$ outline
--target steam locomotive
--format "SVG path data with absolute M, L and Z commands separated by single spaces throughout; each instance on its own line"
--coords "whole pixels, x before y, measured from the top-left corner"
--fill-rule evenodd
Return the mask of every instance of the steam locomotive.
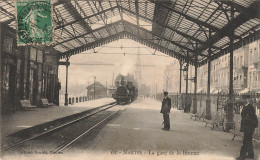
M 112 94 L 112 97 L 116 100 L 117 104 L 125 103 L 125 104 L 133 102 L 137 97 L 138 95 L 138 91 L 137 87 L 134 86 L 133 82 L 129 81 L 125 81 L 125 77 L 121 75 L 121 78 L 117 81 L 115 82 L 117 87 L 117 88 L 114 94 Z

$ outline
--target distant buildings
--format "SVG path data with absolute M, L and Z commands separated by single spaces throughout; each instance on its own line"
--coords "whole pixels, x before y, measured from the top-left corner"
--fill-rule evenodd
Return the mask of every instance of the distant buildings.
M 260 40 L 258 40 L 234 51 L 233 62 L 233 87 L 235 93 L 247 93 L 249 92 L 260 93 Z M 230 54 L 226 54 L 217 59 L 213 60 L 211 63 L 210 92 L 217 94 L 218 92 L 227 93 L 229 92 L 229 76 L 230 58 Z M 163 86 L 164 90 L 175 93 L 179 92 L 179 88 L 180 80 L 179 73 L 180 75 L 179 69 L 180 65 L 178 61 L 175 62 L 167 66 L 164 71 L 164 75 Z M 197 93 L 207 93 L 208 73 L 208 65 L 206 64 L 198 68 L 197 79 Z M 192 79 L 195 75 L 194 66 L 189 65 L 188 74 L 189 79 Z M 194 83 L 189 80 L 188 83 L 188 92 L 193 94 L 194 90 Z M 184 79 L 185 73 L 186 72 L 182 72 L 182 93 L 185 93 L 186 87 L 186 83 Z M 181 67 L 184 68 L 185 64 Z
M 107 88 L 99 82 L 97 80 L 96 82 L 90 85 L 86 88 L 87 90 L 87 95 L 89 96 L 93 96 L 101 98 L 102 97 L 106 97 L 107 95 Z
M 258 40 L 234 51 L 233 62 L 233 70 L 234 90 L 236 93 L 259 92 L 260 90 L 260 65 L 259 67 L 260 59 L 260 41 Z M 228 93 L 229 85 L 229 68 L 230 64 L 229 62 L 230 56 L 231 55 L 227 54 L 211 62 L 211 93 L 224 92 Z M 198 89 L 206 93 L 207 87 L 207 75 L 208 77 L 207 69 L 208 71 L 207 64 L 198 68 Z

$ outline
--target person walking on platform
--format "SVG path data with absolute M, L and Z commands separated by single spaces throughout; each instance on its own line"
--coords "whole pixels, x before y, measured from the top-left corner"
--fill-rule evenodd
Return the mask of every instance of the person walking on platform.
M 169 115 L 171 108 L 171 100 L 168 96 L 168 92 L 164 92 L 164 99 L 163 99 L 160 113 L 164 114 L 163 115 L 163 120 L 164 118 L 163 125 L 164 123 L 164 128 L 161 129 L 164 130 L 169 131 L 170 129 L 170 122 Z
M 241 114 L 241 126 L 240 131 L 244 133 L 243 144 L 240 151 L 240 156 L 236 159 L 239 160 L 244 160 L 247 158 L 253 159 L 254 157 L 254 153 L 252 141 L 252 138 L 255 128 L 259 127 L 258 126 L 258 120 L 256 115 L 255 110 L 250 99 L 250 95 L 246 95 L 242 97 L 245 98 L 247 102 L 245 106 L 243 108 Z

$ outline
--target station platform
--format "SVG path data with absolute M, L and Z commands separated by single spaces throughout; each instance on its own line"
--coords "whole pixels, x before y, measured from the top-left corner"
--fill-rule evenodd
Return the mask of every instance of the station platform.
M 65 117 L 75 114 L 100 106 L 110 103 L 114 102 L 115 100 L 111 98 L 101 98 L 103 99 L 99 99 L 88 101 L 76 103 L 72 105 L 64 106 L 55 106 L 47 108 L 35 108 L 31 110 L 27 111 L 18 111 L 13 114 L 5 114 L 1 116 L 1 136 L 3 141 L 7 136 L 22 130 L 25 129 L 41 124 Z
M 118 118 L 110 122 L 107 126 L 102 129 L 92 142 L 88 143 L 83 143 L 83 141 L 79 147 L 76 146 L 67 152 L 73 155 L 75 159 L 82 157 L 86 157 L 88 159 L 136 159 L 178 159 L 192 160 L 196 159 L 200 160 L 204 159 L 219 160 L 233 160 L 239 156 L 240 148 L 242 145 L 242 138 L 237 136 L 233 142 L 232 139 L 233 135 L 231 133 L 223 132 L 221 128 L 212 130 L 211 127 L 204 127 L 205 123 L 201 121 L 195 121 L 190 119 L 190 115 L 176 109 L 172 109 L 170 115 L 170 123 L 171 127 L 170 131 L 161 130 L 162 126 L 163 117 L 160 113 L 161 102 L 150 99 L 140 100 L 136 100 L 136 101 L 129 105 L 125 105 L 125 110 Z M 255 159 L 260 160 L 260 143 L 254 143 Z

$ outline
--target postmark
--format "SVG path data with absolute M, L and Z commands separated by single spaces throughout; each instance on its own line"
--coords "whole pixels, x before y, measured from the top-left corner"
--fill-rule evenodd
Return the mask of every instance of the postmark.
M 20 45 L 34 45 L 51 44 L 53 41 L 53 28 L 52 15 L 52 11 L 51 0 L 41 0 L 39 1 L 17 1 L 16 4 L 17 26 L 17 44 Z

